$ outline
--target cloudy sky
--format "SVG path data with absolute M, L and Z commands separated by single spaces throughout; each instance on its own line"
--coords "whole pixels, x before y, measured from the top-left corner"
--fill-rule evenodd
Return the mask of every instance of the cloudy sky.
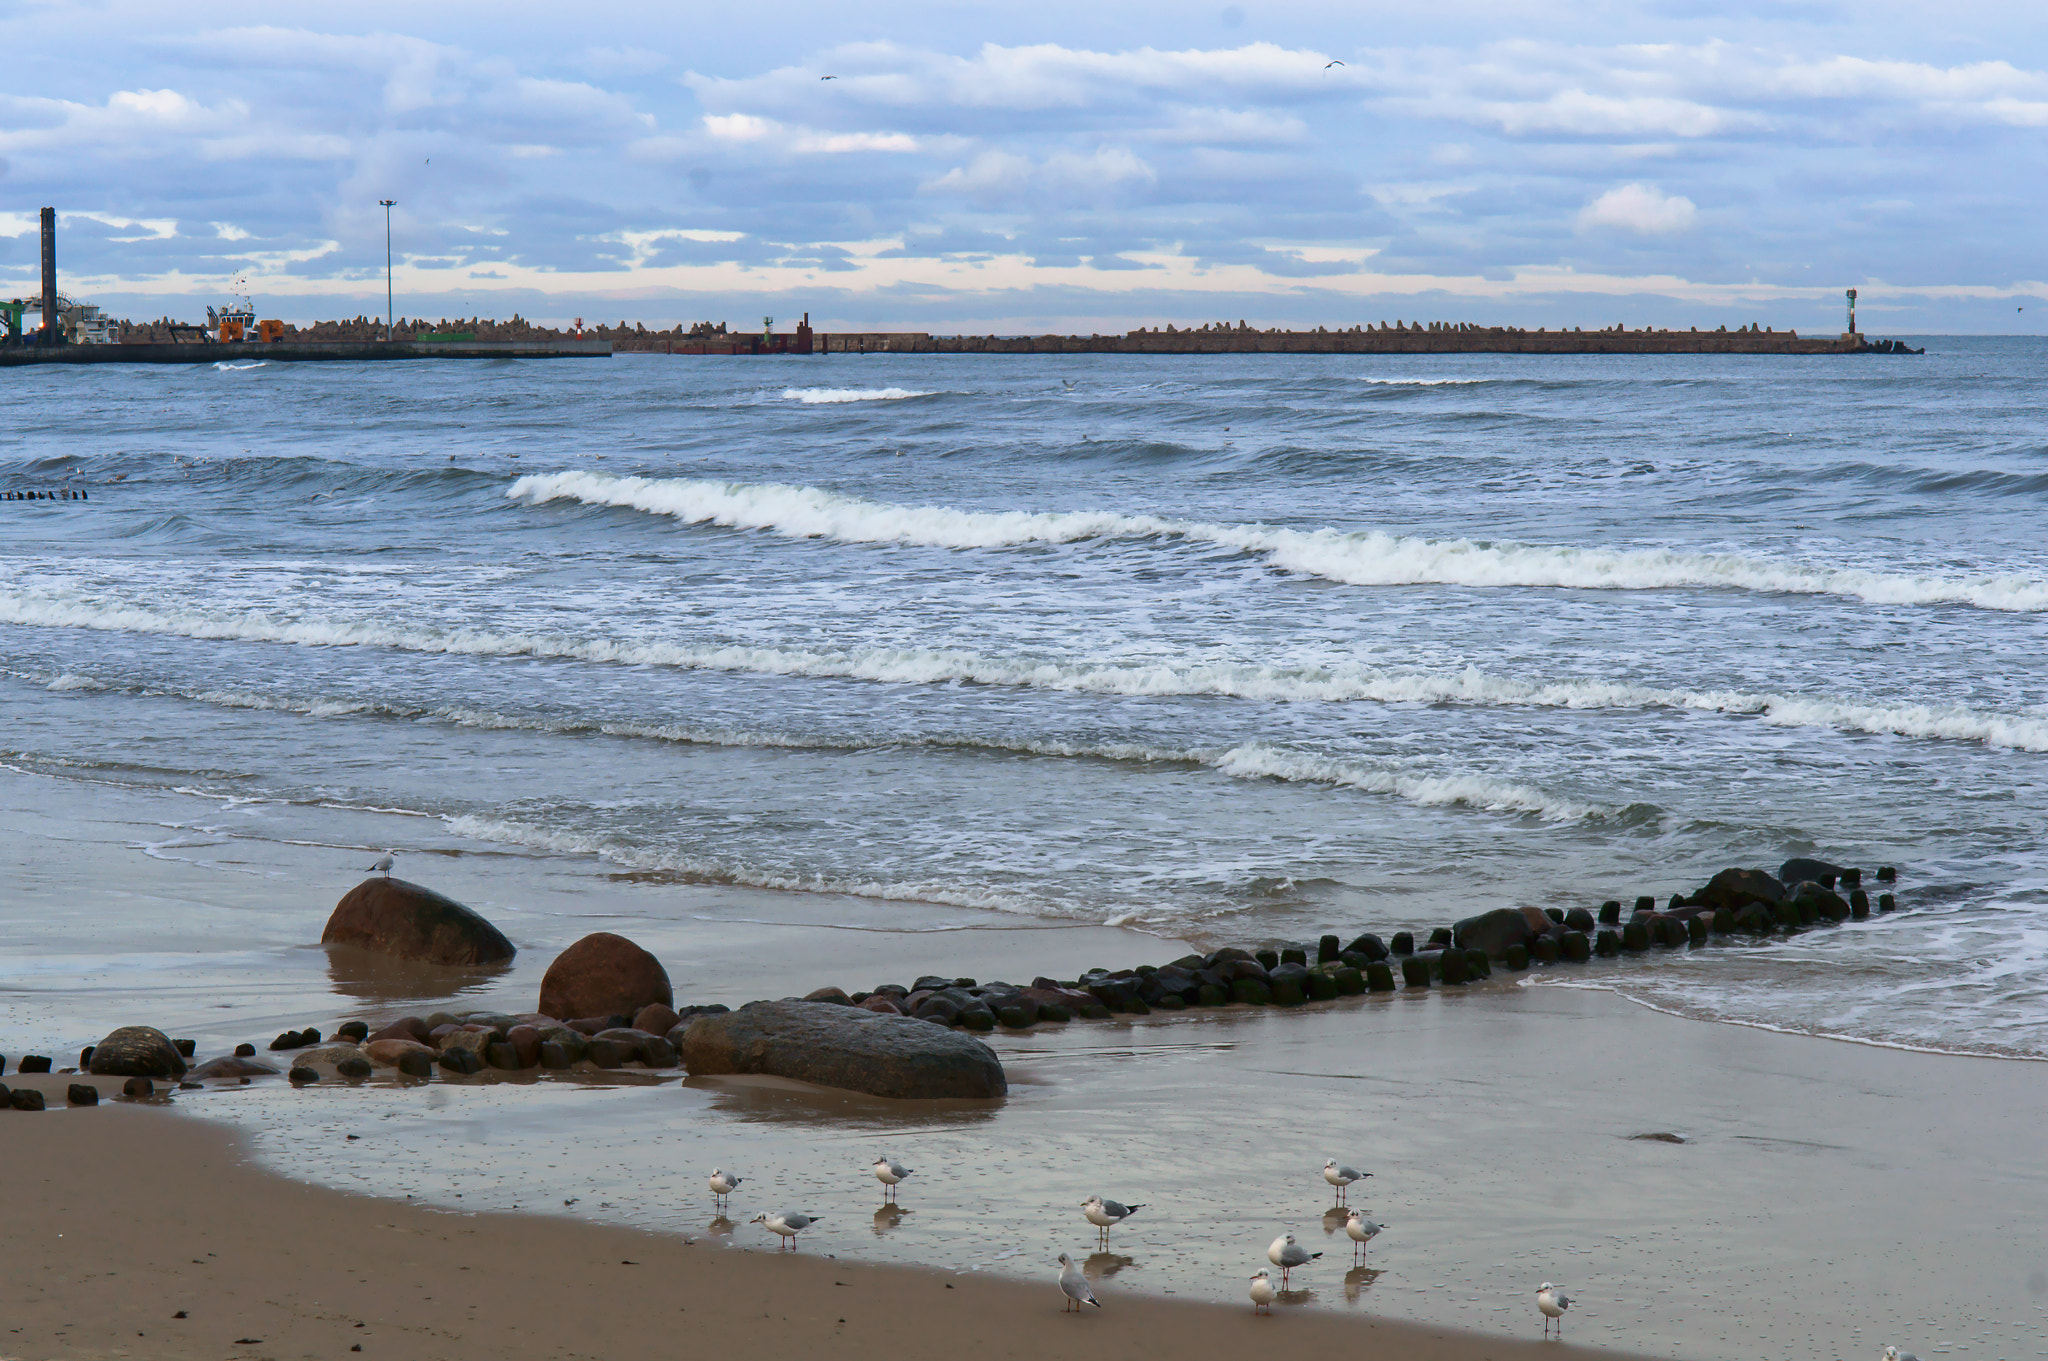
M 1762 323 L 1837 331 L 1843 287 L 1858 286 L 1868 330 L 2038 333 L 2048 316 L 2048 5 L 1806 0 L 1665 0 L 1661 3 L 1210 3 L 585 3 L 49 3 L 0 1 L 0 48 L 11 55 L 0 111 L 0 293 L 35 290 L 37 207 L 59 207 L 62 288 L 129 317 L 196 316 L 245 274 L 261 315 L 302 320 L 383 310 L 384 198 L 392 198 L 400 314 L 757 321 L 807 311 L 826 329 L 1099 330 L 1223 319 L 1306 325 L 1415 318 L 1562 325 Z

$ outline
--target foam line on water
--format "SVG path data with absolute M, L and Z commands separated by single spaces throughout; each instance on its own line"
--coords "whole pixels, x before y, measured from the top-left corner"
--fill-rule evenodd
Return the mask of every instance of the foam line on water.
M 806 388 L 788 388 L 783 390 L 782 398 L 806 404 L 839 404 L 876 401 L 895 401 L 936 395 L 931 391 L 911 390 L 893 386 L 877 389 Z
M 262 612 L 149 608 L 74 593 L 0 590 L 0 623 L 312 646 L 384 647 L 413 653 L 546 658 L 778 676 L 805 676 L 900 684 L 976 684 L 1122 696 L 1206 696 L 1286 703 L 1374 702 L 1569 709 L 1684 710 L 1743 716 L 1773 724 L 1981 744 L 2031 752 L 2048 752 L 2048 714 L 1984 712 L 1963 706 L 1875 702 L 1846 697 L 1707 692 L 1594 680 L 1549 681 L 1497 676 L 1474 667 L 1454 671 L 1396 670 L 1358 664 L 1282 666 L 1197 658 L 1139 662 L 988 656 L 965 651 L 878 648 L 853 651 L 550 634 L 498 633 L 485 628 L 427 629 L 345 617 L 276 618 Z
M 1169 539 L 1234 548 L 1263 555 L 1273 566 L 1354 586 L 1426 585 L 1603 590 L 1729 589 L 1778 594 L 1837 595 L 1888 605 L 1962 604 L 1995 611 L 2048 612 L 2048 581 L 2017 574 L 1950 576 L 1828 566 L 1738 553 L 1707 553 L 1661 548 L 1605 548 L 1428 538 L 1373 530 L 1299 529 L 1211 523 L 1107 511 L 979 511 L 886 503 L 804 485 L 632 477 L 567 471 L 519 477 L 505 494 L 537 505 L 558 499 L 628 508 L 692 523 L 768 531 L 790 537 L 967 549 L 984 549 L 1104 539 Z

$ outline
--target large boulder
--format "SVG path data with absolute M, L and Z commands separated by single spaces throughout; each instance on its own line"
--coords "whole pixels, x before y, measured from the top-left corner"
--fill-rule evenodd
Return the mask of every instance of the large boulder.
M 516 948 L 495 927 L 467 907 L 428 888 L 400 880 L 379 877 L 366 880 L 340 899 L 323 932 L 322 944 L 350 945 L 406 960 L 448 966 L 471 966 L 503 963 L 512 959 Z
M 993 1051 L 972 1036 L 916 1020 L 827 1003 L 790 1000 L 752 1003 L 728 1014 L 696 1016 L 683 1033 L 680 1058 L 691 1075 L 763 1074 L 895 1099 L 990 1098 L 1005 1096 L 1008 1082 Z
M 541 983 L 538 1012 L 563 1021 L 580 1018 L 621 1016 L 631 1018 L 653 1003 L 672 1008 L 674 1000 L 670 981 L 662 965 L 652 954 L 625 938 L 605 931 L 586 936 L 564 951 L 549 967 Z
M 1458 921 L 1453 928 L 1453 940 L 1458 948 L 1480 950 L 1491 958 L 1504 958 L 1508 947 L 1515 945 L 1526 946 L 1532 937 L 1540 933 L 1531 924 L 1528 914 L 1521 908 L 1504 907 Z M 1544 925 L 1546 930 L 1551 923 L 1545 918 Z
M 94 1046 L 90 1069 L 92 1075 L 131 1076 L 173 1079 L 182 1078 L 187 1070 L 187 1064 L 173 1041 L 161 1031 L 148 1026 L 129 1026 L 116 1029 Z
M 1843 872 L 1843 868 L 1814 858 L 1796 857 L 1786 861 L 1780 868 L 1777 878 L 1788 890 L 1803 882 L 1814 882 L 1827 886 L 1830 881 L 1838 881 Z
M 1688 897 L 1688 905 L 1701 907 L 1710 911 L 1726 907 L 1732 912 L 1752 902 L 1770 905 L 1784 900 L 1786 892 L 1785 884 L 1765 871 L 1758 869 L 1729 868 L 1717 873 L 1706 885 Z

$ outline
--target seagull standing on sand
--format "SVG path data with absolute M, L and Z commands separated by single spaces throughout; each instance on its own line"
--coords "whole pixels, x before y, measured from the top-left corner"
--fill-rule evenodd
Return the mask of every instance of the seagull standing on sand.
M 387 852 L 369 867 L 370 872 L 380 872 L 388 879 L 393 868 L 395 852 Z
M 1340 1166 L 1333 1160 L 1326 1160 L 1322 1173 L 1323 1178 L 1338 1191 L 1338 1203 L 1343 1203 L 1349 1185 L 1373 1174 L 1358 1171 L 1348 1166 Z
M 1882 1351 L 1882 1361 L 1920 1361 L 1913 1353 L 1902 1353 L 1896 1346 L 1888 1345 Z
M 1558 1334 L 1561 1338 L 1561 1319 L 1572 1303 L 1570 1298 L 1557 1291 L 1551 1283 L 1546 1282 L 1541 1284 L 1536 1297 L 1537 1306 L 1545 1318 L 1545 1335 L 1548 1336 L 1552 1322 L 1556 1322 Z
M 1081 1269 L 1071 1259 L 1068 1254 L 1062 1253 L 1058 1259 L 1060 1266 L 1059 1284 L 1066 1301 L 1063 1312 L 1078 1312 L 1083 1304 L 1101 1307 Z
M 1382 1231 L 1383 1226 L 1367 1218 L 1358 1211 L 1354 1210 L 1349 1213 L 1345 1228 L 1348 1237 L 1357 1245 L 1356 1250 L 1361 1261 L 1371 1239 Z
M 878 1155 L 872 1166 L 873 1173 L 885 1186 L 885 1198 L 893 1198 L 895 1187 L 913 1170 L 886 1155 Z
M 1081 1203 L 1085 1216 L 1090 1223 L 1098 1228 L 1099 1246 L 1106 1246 L 1109 1229 L 1143 1208 L 1142 1204 L 1128 1206 L 1096 1195 Z
M 1270 1278 L 1270 1273 L 1262 1269 L 1250 1278 L 1251 1283 L 1249 1293 L 1255 1307 L 1255 1313 L 1270 1313 L 1270 1307 L 1277 1296 L 1277 1292 Z
M 782 1246 L 794 1251 L 796 1247 L 795 1236 L 818 1221 L 816 1217 L 789 1210 L 783 1210 L 757 1216 L 750 1222 L 763 1224 L 769 1230 L 783 1237 Z
M 1294 1236 L 1290 1233 L 1276 1238 L 1268 1248 L 1267 1255 L 1270 1261 L 1282 1270 L 1281 1289 L 1289 1288 L 1290 1271 L 1324 1255 L 1320 1252 L 1311 1253 L 1298 1244 Z
M 738 1176 L 724 1173 L 715 1167 L 708 1179 L 708 1186 L 714 1196 L 715 1207 L 728 1199 L 731 1193 L 745 1180 Z

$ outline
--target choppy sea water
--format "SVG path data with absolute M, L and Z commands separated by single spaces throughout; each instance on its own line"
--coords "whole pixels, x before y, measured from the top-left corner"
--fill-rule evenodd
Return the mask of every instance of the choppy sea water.
M 463 837 L 645 875 L 1114 924 L 1217 943 L 1435 924 L 1502 902 L 1565 906 L 1692 889 L 1718 868 L 1806 854 L 1901 869 L 1900 915 L 1781 941 L 1676 953 L 1602 975 L 1642 1002 L 1688 1014 L 1896 1044 L 2047 1056 L 2048 811 L 2048 350 L 2033 340 L 1935 340 L 1924 357 L 866 357 L 13 370 L 0 486 L 90 489 L 91 501 L 0 502 L 0 762 L 73 791 L 119 785 L 189 797 L 195 828 L 224 806 L 401 810 Z

